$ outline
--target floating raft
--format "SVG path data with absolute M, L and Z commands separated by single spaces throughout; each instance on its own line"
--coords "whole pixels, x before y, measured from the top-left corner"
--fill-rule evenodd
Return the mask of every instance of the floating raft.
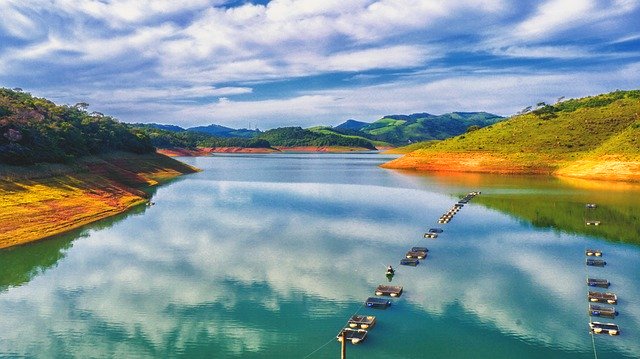
M 407 259 L 424 259 L 427 257 L 427 253 L 423 251 L 408 251 L 405 256 L 406 256 Z
M 592 278 L 587 278 L 587 285 L 592 287 L 596 287 L 607 288 L 610 286 L 610 282 L 606 279 Z
M 586 221 L 586 225 L 593 225 L 597 226 L 601 224 L 601 221 Z
M 400 260 L 400 265 L 414 266 L 416 266 L 419 264 L 419 260 L 418 259 L 410 258 L 405 258 Z
M 412 247 L 411 250 L 413 252 L 429 252 L 428 248 L 426 247 Z
M 370 308 L 381 309 L 385 309 L 389 306 L 391 305 L 391 301 L 383 298 L 375 297 L 370 297 L 365 301 L 365 305 Z
M 606 265 L 606 261 L 605 261 L 601 259 L 595 259 L 587 258 L 586 261 L 586 265 L 589 266 L 594 266 L 603 267 Z
M 342 342 L 342 337 L 343 331 L 345 335 L 345 339 L 353 344 L 358 344 L 366 339 L 367 334 L 367 330 L 361 329 L 344 328 L 338 333 L 337 337 L 337 341 Z
M 590 304 L 589 307 L 589 315 L 592 316 L 605 317 L 614 318 L 618 313 L 615 309 L 614 307 L 610 307 L 602 306 L 594 304 Z
M 443 229 L 439 228 L 430 228 L 428 231 L 428 233 L 442 233 L 443 231 Z
M 584 206 L 589 209 L 593 209 L 597 207 L 598 206 L 594 203 L 589 203 Z
M 424 238 L 434 238 L 434 239 L 438 237 L 438 234 L 436 233 L 431 233 L 429 232 L 424 234 Z
M 348 324 L 348 326 L 353 329 L 355 328 L 366 329 L 370 329 L 374 326 L 376 322 L 376 317 L 374 316 L 354 315 L 349 319 Z
M 603 292 L 589 291 L 588 294 L 588 300 L 591 302 L 598 302 L 612 304 L 616 304 L 617 302 L 617 295 L 613 293 L 609 292 Z
M 619 335 L 620 331 L 619 326 L 616 324 L 612 323 L 590 322 L 589 325 L 590 332 L 594 333 L 595 334 L 605 334 L 605 333 L 613 336 L 614 335 Z
M 381 284 L 376 288 L 375 293 L 378 296 L 386 296 L 397 297 L 401 296 L 401 295 L 403 291 L 403 287 L 401 286 L 395 286 L 383 285 Z
M 593 249 L 586 249 L 585 251 L 585 255 L 590 256 L 595 256 L 600 257 L 602 256 L 602 252 L 601 250 Z

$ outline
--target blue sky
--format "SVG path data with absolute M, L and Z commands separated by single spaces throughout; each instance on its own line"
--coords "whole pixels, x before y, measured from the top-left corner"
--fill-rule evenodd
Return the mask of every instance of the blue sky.
M 506 116 L 541 101 L 551 102 L 560 97 L 579 97 L 622 89 L 640 89 L 640 0 L 285 0 L 261 1 L 189 0 L 0 0 L 0 87 L 18 88 L 61 104 L 90 103 L 90 110 L 112 115 L 125 122 L 171 123 L 186 127 L 214 123 L 235 127 L 257 127 L 261 129 L 293 125 L 336 125 L 350 118 L 371 122 L 386 114 L 405 114 L 418 112 L 487 111 Z

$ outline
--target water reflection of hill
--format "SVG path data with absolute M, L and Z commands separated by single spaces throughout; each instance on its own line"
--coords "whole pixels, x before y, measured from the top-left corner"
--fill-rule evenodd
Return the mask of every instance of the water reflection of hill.
M 57 266 L 58 262 L 65 257 L 68 250 L 73 246 L 73 242 L 79 238 L 88 237 L 88 231 L 108 228 L 127 217 L 133 215 L 143 213 L 147 208 L 144 204 L 134 208 L 127 213 L 108 218 L 69 232 L 41 241 L 0 251 L 0 292 L 10 287 L 16 287 L 28 282 L 33 278 L 51 268 Z

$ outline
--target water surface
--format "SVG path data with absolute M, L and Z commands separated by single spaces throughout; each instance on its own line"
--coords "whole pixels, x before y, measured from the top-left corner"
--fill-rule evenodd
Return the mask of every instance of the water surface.
M 158 188 L 153 197 L 155 204 L 50 240 L 0 252 L 0 357 L 159 357 L 334 358 L 340 355 L 335 336 L 352 313 L 377 315 L 379 322 L 363 345 L 347 347 L 349 358 L 592 358 L 594 344 L 598 358 L 640 358 L 640 254 L 638 226 L 638 187 L 544 178 L 471 175 L 419 175 L 381 169 L 376 166 L 390 157 L 371 154 L 294 154 L 286 155 L 231 155 L 181 159 L 204 170 Z M 616 321 L 623 331 L 619 337 L 596 336 L 594 343 L 587 330 L 586 275 L 609 279 L 620 300 Z M 385 283 L 385 265 L 396 265 L 411 246 L 429 246 L 430 258 L 416 267 L 399 267 L 391 284 L 404 285 L 405 293 L 386 311 L 376 311 L 361 306 L 378 284 Z M 474 190 L 483 191 L 448 224 L 438 225 L 436 219 L 463 195 Z M 605 268 L 585 268 L 584 249 L 590 247 L 602 249 L 608 264 Z M 425 229 L 439 225 L 446 231 L 435 241 L 422 238 Z M 586 217 L 604 221 L 599 229 L 583 225 Z M 600 204 L 595 211 L 585 211 L 587 201 Z

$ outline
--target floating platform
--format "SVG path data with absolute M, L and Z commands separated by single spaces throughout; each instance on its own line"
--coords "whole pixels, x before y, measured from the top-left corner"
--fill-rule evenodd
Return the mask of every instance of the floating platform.
M 613 318 L 618 314 L 614 307 L 610 307 L 602 306 L 594 304 L 590 304 L 589 307 L 589 315 L 592 316 L 604 317 Z
M 584 206 L 589 209 L 593 209 L 597 208 L 597 204 L 593 203 L 589 203 Z
M 606 279 L 592 278 L 587 278 L 587 285 L 592 287 L 596 287 L 607 288 L 610 286 L 610 282 Z
M 597 226 L 601 224 L 601 221 L 586 221 L 586 225 L 592 225 Z
M 408 259 L 424 259 L 427 257 L 427 253 L 422 251 L 408 251 L 405 256 Z
M 585 255 L 590 256 L 594 256 L 601 257 L 603 253 L 602 252 L 601 250 L 593 249 L 586 249 L 585 251 Z
M 443 229 L 439 228 L 430 228 L 428 231 L 428 233 L 442 233 L 443 231 Z
M 613 293 L 609 292 L 605 292 L 589 291 L 588 294 L 588 300 L 591 302 L 596 302 L 612 304 L 617 304 L 617 295 Z
M 342 342 L 342 335 L 344 331 L 345 339 L 353 344 L 358 344 L 362 342 L 366 339 L 368 332 L 367 330 L 361 329 L 343 328 L 338 334 L 336 338 L 340 342 Z
M 411 250 L 413 252 L 429 252 L 428 248 L 426 247 L 412 247 Z
M 443 218 L 442 218 L 438 220 L 438 223 L 443 224 L 445 224 L 449 222 L 450 220 L 450 218 L 445 219 Z
M 353 329 L 359 328 L 362 329 L 368 330 L 372 328 L 375 324 L 376 322 L 376 318 L 375 316 L 353 315 L 348 321 L 348 326 Z
M 596 334 L 608 334 L 614 336 L 614 335 L 618 335 L 620 334 L 620 330 L 618 325 L 614 323 L 589 322 L 589 326 L 590 332 Z
M 401 286 L 395 286 L 383 285 L 381 284 L 376 288 L 375 293 L 378 296 L 386 296 L 397 297 L 401 296 L 403 291 L 403 287 Z
M 365 305 L 370 308 L 381 309 L 385 309 L 393 303 L 389 300 L 383 298 L 375 297 L 370 297 L 365 301 Z
M 424 238 L 430 238 L 434 239 L 438 237 L 438 234 L 436 233 L 425 233 L 424 236 Z
M 605 261 L 601 259 L 595 259 L 587 258 L 586 261 L 586 265 L 588 266 L 592 266 L 603 267 L 606 265 L 606 261 Z
M 410 258 L 405 258 L 400 260 L 400 265 L 414 266 L 416 266 L 419 264 L 419 260 L 418 259 Z

